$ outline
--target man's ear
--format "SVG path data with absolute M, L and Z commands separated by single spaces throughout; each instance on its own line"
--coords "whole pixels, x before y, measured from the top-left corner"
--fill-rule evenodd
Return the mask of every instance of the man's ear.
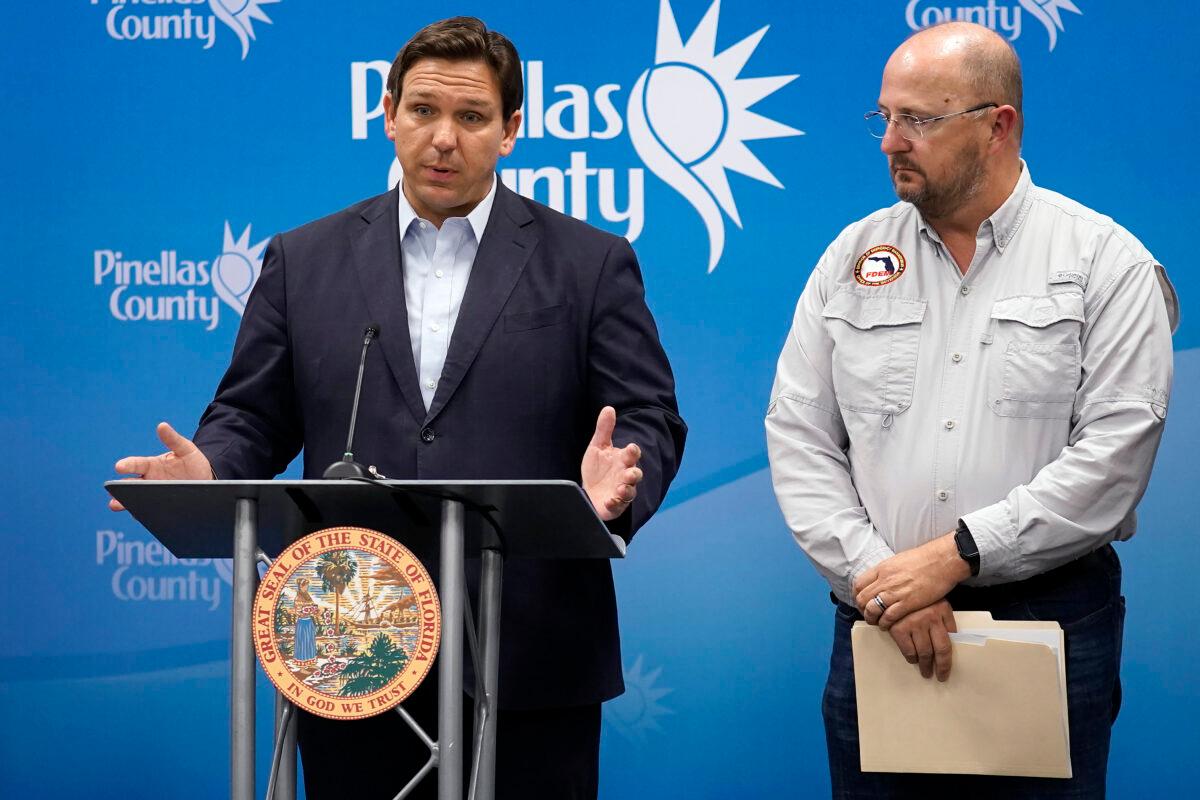
M 517 109 L 504 124 L 504 134 L 500 146 L 499 155 L 503 157 L 509 155 L 515 147 L 515 143 L 518 131 L 520 127 L 522 118 L 521 111 Z
M 397 108 L 393 100 L 391 93 L 387 92 L 383 98 L 385 131 L 388 138 L 393 141 L 395 140 L 395 115 Z
M 991 131 L 992 145 L 998 147 L 1008 143 L 1016 133 L 1018 118 L 1018 113 L 1012 105 L 1003 105 L 997 108 Z

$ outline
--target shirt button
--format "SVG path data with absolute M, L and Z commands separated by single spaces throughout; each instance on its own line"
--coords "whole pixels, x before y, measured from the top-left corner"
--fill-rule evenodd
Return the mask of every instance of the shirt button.
M 949 495 L 947 491 L 943 490 L 937 491 L 937 496 L 938 500 L 943 501 L 947 500 Z
M 423 230 L 427 229 L 428 225 L 427 224 L 424 220 L 420 220 L 422 221 L 419 221 L 419 226 L 421 230 Z
M 963 361 L 963 355 L 957 352 L 952 354 L 951 358 L 953 362 L 957 363 Z
M 944 427 L 948 430 L 952 430 L 956 424 L 954 420 L 945 420 Z
M 964 284 L 960 289 L 961 295 L 968 295 L 970 291 L 970 287 Z
M 440 329 L 440 325 L 436 323 L 433 323 L 430 327 L 432 332 L 438 332 Z
M 432 443 L 436 437 L 435 431 L 431 427 L 426 427 L 421 430 L 420 435 L 421 440 L 426 443 Z
M 431 389 L 435 388 L 436 384 L 436 380 L 428 380 L 426 383 L 426 387 L 430 389 Z
M 441 278 L 445 275 L 444 274 L 443 270 L 439 269 L 435 271 L 435 275 L 437 278 Z

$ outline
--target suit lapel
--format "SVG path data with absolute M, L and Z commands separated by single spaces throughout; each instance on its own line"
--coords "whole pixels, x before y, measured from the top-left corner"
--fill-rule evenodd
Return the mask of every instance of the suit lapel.
M 419 387 L 413 356 L 406 310 L 402 260 L 397 218 L 398 187 L 365 208 L 361 215 L 366 225 L 352 236 L 354 258 L 366 303 L 371 319 L 363 322 L 377 322 L 380 326 L 378 345 L 414 418 L 420 421 L 426 414 Z
M 499 316 L 538 242 L 538 238 L 532 225 L 533 219 L 518 196 L 499 183 L 490 218 L 477 251 L 459 314 L 455 324 L 441 378 L 426 419 L 427 424 L 443 409 L 458 388 Z

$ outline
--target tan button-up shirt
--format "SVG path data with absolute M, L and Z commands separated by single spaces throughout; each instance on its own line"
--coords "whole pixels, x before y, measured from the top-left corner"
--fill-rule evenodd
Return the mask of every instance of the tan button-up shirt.
M 1145 490 L 1163 428 L 1172 376 L 1171 333 L 1179 310 L 1173 288 L 1147 248 L 1110 219 L 1032 183 L 1025 165 L 1012 195 L 978 230 L 975 256 L 964 276 L 934 230 L 910 203 L 898 203 L 846 228 L 822 255 L 801 297 L 781 356 L 765 424 L 775 493 L 797 541 L 843 601 L 853 604 L 853 581 L 860 573 L 894 554 L 952 531 L 960 518 L 969 526 L 981 553 L 978 585 L 1015 581 L 1053 568 L 1115 539 L 1134 535 L 1134 508 Z

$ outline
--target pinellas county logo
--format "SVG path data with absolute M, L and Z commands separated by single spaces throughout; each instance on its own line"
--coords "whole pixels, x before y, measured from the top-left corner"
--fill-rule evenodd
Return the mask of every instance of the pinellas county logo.
M 584 221 L 599 217 L 605 222 L 625 225 L 618 233 L 633 243 L 645 224 L 644 176 L 647 169 L 684 198 L 698 214 L 708 238 L 707 270 L 713 272 L 726 247 L 726 218 L 741 229 L 743 222 L 727 175 L 731 170 L 781 190 L 783 185 L 746 145 L 750 141 L 802 135 L 802 131 L 748 110 L 792 81 L 798 76 L 739 77 L 769 29 L 767 25 L 720 52 L 716 48 L 721 0 L 714 0 L 685 43 L 669 0 L 661 0 L 653 64 L 635 77 L 628 98 L 617 99 L 623 85 L 606 82 L 594 88 L 549 77 L 546 63 L 536 59 L 522 62 L 526 91 L 518 139 L 550 138 L 578 143 L 566 166 L 504 167 L 499 170 L 501 181 L 511 189 Z M 368 139 L 370 120 L 381 118 L 389 60 L 351 62 L 351 138 Z M 621 168 L 591 165 L 585 143 L 615 140 L 627 128 L 634 149 L 644 166 Z M 402 177 L 399 163 L 392 160 L 387 187 L 394 187 Z M 523 158 L 529 151 L 522 147 L 517 150 Z
M 966 21 L 981 24 L 1014 41 L 1021 36 L 1023 25 L 1023 11 L 1033 17 L 1046 31 L 1048 38 L 1048 50 L 1053 51 L 1057 43 L 1058 33 L 1065 30 L 1061 11 L 1067 11 L 1081 16 L 1083 12 L 1070 0 L 1019 0 L 1007 3 L 988 0 L 986 5 L 966 5 L 954 6 L 939 0 L 908 0 L 905 10 L 906 23 L 913 30 L 949 21 Z
M 709 238 L 708 272 L 712 272 L 721 258 L 725 240 L 723 211 L 740 229 L 742 224 L 726 174 L 731 170 L 781 189 L 783 185 L 744 144 L 750 140 L 802 135 L 801 131 L 749 111 L 749 107 L 793 81 L 798 75 L 743 78 L 737 77 L 768 30 L 766 26 L 725 50 L 715 52 L 720 0 L 714 1 L 685 44 L 679 32 L 669 0 L 661 1 L 654 66 L 642 73 L 632 88 L 627 111 L 629 134 L 635 150 L 649 169 L 688 201 L 702 219 Z
M 317 531 L 295 542 L 276 558 L 262 578 L 253 609 L 252 635 L 260 664 L 270 680 L 289 701 L 308 712 L 334 719 L 358 719 L 379 714 L 398 705 L 420 685 L 432 667 L 440 643 L 441 615 L 439 599 L 428 571 L 407 548 L 381 533 L 366 528 L 340 527 Z
M 161 321 L 193 321 L 202 323 L 208 331 L 215 330 L 219 322 L 219 300 L 241 316 L 262 268 L 263 253 L 270 239 L 251 244 L 251 226 L 247 225 L 239 237 L 234 238 L 230 223 L 225 221 L 222 252 L 212 260 L 182 258 L 177 249 L 161 249 L 149 258 L 136 258 L 119 249 L 100 249 L 93 251 L 92 273 L 95 286 L 112 286 L 108 301 L 109 313 L 121 322 Z M 204 290 L 210 286 L 212 294 Z
M 215 42 L 217 19 L 231 30 L 240 42 L 243 61 L 247 57 L 251 41 L 256 39 L 252 23 L 256 20 L 268 24 L 273 22 L 261 8 L 281 0 L 106 0 L 110 7 L 105 18 L 105 29 L 111 39 L 123 41 L 154 40 L 196 40 L 204 43 L 204 49 L 210 49 Z M 194 12 L 191 7 L 206 7 L 210 13 Z M 103 0 L 91 0 L 92 5 L 101 5 Z
M 130 603 L 196 603 L 214 612 L 220 605 L 224 586 L 232 586 L 232 571 L 230 559 L 178 559 L 158 541 L 130 536 L 121 531 L 105 529 L 96 531 L 95 546 L 95 562 L 97 567 L 111 571 L 110 583 L 112 594 L 117 600 Z

